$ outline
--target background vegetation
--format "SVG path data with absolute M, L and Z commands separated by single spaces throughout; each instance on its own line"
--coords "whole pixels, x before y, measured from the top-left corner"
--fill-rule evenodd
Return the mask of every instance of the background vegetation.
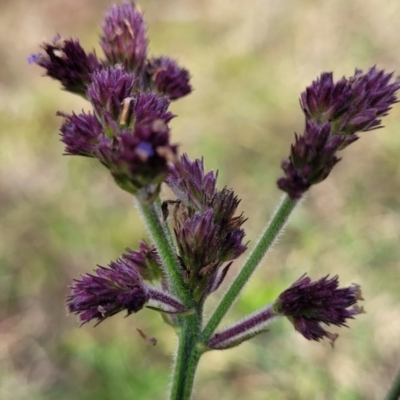
M 79 328 L 73 316 L 66 317 L 64 301 L 73 278 L 117 257 L 127 246 L 134 247 L 145 234 L 128 194 L 116 188 L 106 170 L 92 160 L 61 156 L 63 147 L 58 138 L 59 118 L 54 115 L 57 110 L 77 111 L 88 106 L 84 101 L 60 90 L 58 83 L 42 77 L 40 68 L 27 65 L 27 56 L 38 51 L 38 44 L 58 32 L 65 37 L 78 37 L 88 50 L 97 45 L 101 16 L 111 2 L 104 0 L 0 0 L 0 344 L 0 399 L 13 400 L 131 400 L 164 399 L 175 341 L 173 332 L 163 325 L 155 312 L 143 311 L 126 319 L 121 314 L 96 327 Z M 173 56 L 191 71 L 195 93 L 173 104 L 172 110 L 180 116 L 172 122 L 174 141 L 193 157 L 204 156 L 207 169 L 220 169 L 219 184 L 233 187 L 243 200 L 241 205 L 249 219 L 246 225 L 248 239 L 253 243 L 281 195 L 274 182 L 280 175 L 280 160 L 288 154 L 294 131 L 302 132 L 303 117 L 298 104 L 299 93 L 323 71 L 334 71 L 337 78 L 352 74 L 355 67 L 366 69 L 373 65 L 400 73 L 399 19 L 400 3 L 396 0 L 276 1 L 270 0 L 143 0 L 141 4 L 147 19 L 152 54 Z M 306 342 L 284 319 L 271 326 L 271 331 L 230 351 L 208 353 L 200 364 L 195 399 L 354 400 L 382 399 L 400 364 L 400 105 L 385 120 L 386 129 L 362 134 L 362 139 L 345 151 L 344 157 L 327 181 L 313 189 L 297 211 L 286 232 L 228 317 L 233 320 L 273 300 L 278 293 L 307 271 L 313 278 L 339 273 L 342 284 L 359 283 L 363 288 L 367 312 L 341 331 L 333 351 L 327 343 Z M 159 340 L 157 346 L 151 347 L 138 336 L 136 327 Z

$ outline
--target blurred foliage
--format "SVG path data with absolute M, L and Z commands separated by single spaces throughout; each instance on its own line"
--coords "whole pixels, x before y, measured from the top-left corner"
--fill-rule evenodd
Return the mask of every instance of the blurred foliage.
M 71 279 L 117 257 L 126 246 L 134 247 L 145 234 L 128 195 L 117 188 L 103 168 L 92 160 L 61 156 L 63 149 L 57 133 L 61 120 L 54 115 L 57 109 L 78 111 L 88 105 L 82 100 L 59 90 L 59 84 L 41 76 L 42 71 L 26 62 L 27 56 L 38 51 L 38 44 L 58 32 L 63 36 L 79 37 L 87 50 L 97 46 L 100 19 L 109 2 L 104 0 L 35 0 L 0 0 L 0 193 L 1 213 L 0 252 L 0 398 L 6 400 L 59 400 L 161 399 L 165 396 L 175 338 L 154 312 L 145 311 L 125 319 L 119 314 L 94 329 L 88 325 L 79 329 L 74 317 L 66 317 L 64 302 Z M 398 34 L 400 3 L 396 0 L 313 1 L 231 0 L 142 0 L 151 41 L 151 53 L 173 56 L 191 71 L 195 92 L 171 106 L 178 116 L 172 123 L 174 139 L 192 158 L 204 156 L 207 168 L 220 169 L 220 186 L 232 186 L 242 199 L 241 207 L 249 218 L 246 224 L 248 239 L 253 243 L 281 195 L 275 186 L 281 159 L 287 155 L 294 131 L 301 132 L 304 121 L 298 104 L 299 93 L 323 71 L 334 71 L 337 78 L 352 74 L 355 67 L 366 69 L 375 64 L 384 69 L 400 71 L 400 49 Z M 351 330 L 343 329 L 333 351 L 327 343 L 306 342 L 284 319 L 272 325 L 270 332 L 227 352 L 210 352 L 200 362 L 195 399 L 307 400 L 312 399 L 342 400 L 381 399 L 400 365 L 400 244 L 400 107 L 395 107 L 382 130 L 362 134 L 363 138 L 343 153 L 344 157 L 327 181 L 314 188 L 295 214 L 285 233 L 228 317 L 232 321 L 274 299 L 276 295 L 307 271 L 313 278 L 339 273 L 342 284 L 359 283 L 363 288 L 367 313 L 350 323 Z M 136 327 L 159 340 L 157 346 L 151 347 L 136 333 Z

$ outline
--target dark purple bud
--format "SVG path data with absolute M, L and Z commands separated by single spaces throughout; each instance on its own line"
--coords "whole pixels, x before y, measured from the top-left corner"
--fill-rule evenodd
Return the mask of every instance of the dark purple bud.
M 177 150 L 177 146 L 169 144 L 169 128 L 160 118 L 147 125 L 135 125 L 133 131 L 129 129 L 124 129 L 119 134 L 114 136 L 113 140 L 111 145 L 104 145 L 99 148 L 99 159 L 111 172 L 117 184 L 122 188 L 132 194 L 139 195 L 141 201 L 153 201 L 158 194 L 160 188 L 160 184 L 164 181 L 168 174 L 171 163 L 176 160 Z
M 138 72 L 142 70 L 147 54 L 147 49 L 146 26 L 141 12 L 133 2 L 125 2 L 120 5 L 113 5 L 109 8 L 104 17 L 104 21 L 102 26 L 103 34 L 100 38 L 100 43 L 110 65 L 120 64 L 124 65 L 127 70 Z
M 45 54 L 36 54 L 29 57 L 28 62 L 37 64 L 46 70 L 46 75 L 60 81 L 64 89 L 71 92 L 85 96 L 87 88 L 91 81 L 90 75 L 98 69 L 103 68 L 94 53 L 86 53 L 79 43 L 71 39 L 65 41 L 58 34 L 51 43 L 43 43 L 42 46 Z
M 335 153 L 359 138 L 355 135 L 347 136 L 336 134 L 332 134 L 332 127 L 330 123 L 320 125 L 310 121 L 306 121 L 306 127 L 303 135 L 299 136 L 295 134 L 295 142 L 291 147 L 291 152 L 289 158 L 283 161 L 281 166 L 286 177 L 279 179 L 277 183 L 279 188 L 287 193 L 293 199 L 299 199 L 311 186 L 320 182 L 327 178 L 333 168 L 339 160 Z
M 332 132 L 348 135 L 361 131 L 367 131 L 381 127 L 381 117 L 387 115 L 393 104 L 397 102 L 396 93 L 400 86 L 400 81 L 391 82 L 392 74 L 378 69 L 374 66 L 365 73 L 358 69 L 355 70 L 355 74 L 349 78 L 343 78 L 335 84 L 332 73 L 322 73 L 319 79 L 315 81 L 301 95 L 300 103 L 307 119 L 311 120 L 318 124 L 332 122 Z
M 237 216 L 235 214 L 239 205 L 241 200 L 236 196 L 233 190 L 225 187 L 221 191 L 217 191 L 209 206 L 214 210 L 215 217 L 215 221 L 220 224 L 223 230 L 229 231 L 233 231 L 239 228 L 247 219 L 243 217 L 243 213 Z
M 167 57 L 160 57 L 156 58 L 153 58 L 148 61 L 146 68 L 147 75 L 149 76 L 155 90 L 161 94 L 166 95 L 170 100 L 175 100 L 189 94 L 192 90 L 190 83 L 190 77 L 189 73 L 186 69 L 179 66 L 177 62 Z
M 197 299 L 201 299 L 217 289 L 226 275 L 227 267 L 222 267 L 223 263 L 237 258 L 248 248 L 243 242 L 245 232 L 241 227 L 246 220 L 243 215 L 235 216 L 236 211 L 240 201 L 232 190 L 225 188 L 219 192 L 216 187 L 217 174 L 212 171 L 205 173 L 202 159 L 191 161 L 187 155 L 183 155 L 180 160 L 174 164 L 166 181 L 178 199 L 170 202 L 174 204 L 173 220 L 181 264 L 190 287 L 192 288 Z M 170 214 L 167 210 L 165 215 Z
M 130 73 L 125 72 L 121 67 L 112 67 L 94 72 L 91 76 L 92 81 L 87 91 L 87 96 L 94 108 L 97 116 L 100 120 L 104 121 L 104 116 L 108 113 L 110 118 L 117 122 L 123 109 L 123 100 L 131 96 L 136 77 Z
M 163 276 L 163 271 L 162 266 L 158 257 L 155 247 L 148 245 L 145 241 L 141 241 L 139 245 L 139 251 L 135 251 L 128 248 L 126 253 L 122 254 L 121 258 L 127 263 L 133 264 L 131 266 L 137 269 L 144 280 L 152 281 L 161 279 Z
M 175 231 L 179 252 L 182 267 L 185 273 L 187 282 L 194 289 L 196 298 L 208 294 L 217 289 L 225 276 L 227 270 L 220 275 L 219 269 L 224 262 L 236 259 L 248 248 L 242 243 L 245 233 L 243 229 L 228 230 L 226 226 L 215 221 L 215 215 L 213 209 L 209 209 L 204 213 L 195 212 L 190 218 L 184 211 L 175 215 Z
M 166 97 L 159 96 L 153 93 L 146 93 L 144 94 L 138 94 L 133 100 L 133 115 L 134 123 L 140 125 L 149 124 L 156 120 L 161 120 L 166 124 L 176 116 L 168 110 L 170 102 Z
M 309 340 L 314 340 L 318 341 L 326 337 L 333 343 L 336 339 L 338 335 L 326 331 L 320 324 L 343 326 L 347 326 L 345 323 L 347 319 L 353 319 L 354 316 L 364 312 L 363 308 L 356 304 L 358 300 L 363 300 L 359 286 L 354 284 L 350 287 L 340 288 L 337 275 L 329 280 L 327 276 L 317 281 L 312 282 L 310 278 L 304 274 L 299 280 L 281 294 L 275 302 L 273 307 L 276 314 L 286 316 L 293 324 L 296 330 Z
M 74 114 L 70 115 L 59 112 L 56 114 L 65 118 L 65 119 L 60 129 L 61 135 L 61 140 L 66 146 L 65 148 L 66 154 L 73 155 L 78 155 L 90 157 L 96 157 L 97 149 L 100 143 L 108 143 L 109 139 L 105 136 L 101 125 L 95 116 L 91 114 L 85 114 L 83 113 L 78 115 Z
M 94 319 L 100 323 L 105 319 L 125 309 L 128 315 L 136 312 L 143 308 L 149 298 L 148 294 L 138 270 L 132 267 L 132 264 L 127 263 L 120 259 L 115 262 L 111 262 L 107 268 L 103 267 L 96 268 L 94 275 L 88 274 L 82 275 L 80 280 L 76 280 L 71 288 L 72 292 L 67 301 L 67 307 L 68 311 L 79 315 L 79 319 L 82 323 L 86 323 Z
M 166 181 L 167 184 L 182 203 L 187 207 L 196 211 L 204 211 L 211 203 L 217 191 L 216 186 L 217 176 L 218 174 L 211 171 L 206 174 L 205 175 L 203 159 L 197 159 L 192 162 L 186 154 L 184 154 L 179 161 L 172 166 L 171 171 Z

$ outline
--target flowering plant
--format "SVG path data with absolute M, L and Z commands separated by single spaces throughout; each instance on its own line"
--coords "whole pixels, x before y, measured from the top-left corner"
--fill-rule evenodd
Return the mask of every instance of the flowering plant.
M 217 172 L 205 170 L 203 159 L 191 160 L 187 154 L 178 155 L 179 145 L 171 143 L 169 122 L 175 117 L 168 109 L 170 103 L 192 92 L 189 72 L 170 57 L 149 57 L 145 23 L 142 14 L 135 4 L 126 2 L 121 5 L 113 5 L 105 14 L 100 42 L 105 58 L 100 60 L 94 52 L 88 54 L 76 40 L 57 37 L 42 45 L 42 52 L 31 56 L 29 61 L 42 67 L 48 76 L 60 81 L 64 90 L 83 96 L 92 105 L 92 111 L 77 114 L 57 113 L 64 119 L 60 131 L 66 154 L 98 159 L 110 172 L 116 184 L 133 196 L 151 237 L 151 244 L 142 240 L 137 251 L 129 249 L 117 259 L 74 281 L 67 302 L 68 311 L 77 315 L 82 325 L 94 320 L 97 324 L 122 311 L 131 314 L 147 308 L 161 314 L 164 321 L 175 329 L 179 340 L 171 386 L 170 399 L 191 399 L 196 369 L 202 354 L 234 347 L 268 330 L 271 323 L 284 316 L 305 339 L 318 341 L 325 338 L 333 345 L 338 336 L 326 329 L 326 325 L 346 326 L 347 321 L 363 312 L 363 307 L 358 304 L 363 298 L 358 284 L 340 288 L 338 276 L 326 276 L 314 281 L 304 274 L 271 303 L 227 327 L 219 328 L 220 323 L 284 227 L 293 211 L 310 188 L 327 178 L 335 165 L 340 161 L 339 153 L 359 138 L 358 133 L 381 128 L 381 120 L 397 101 L 396 96 L 400 83 L 392 78 L 392 74 L 374 67 L 365 72 L 356 69 L 354 75 L 335 82 L 332 73 L 323 73 L 299 97 L 305 117 L 303 134 L 296 134 L 288 156 L 282 163 L 283 176 L 276 183 L 285 194 L 271 219 L 209 319 L 205 318 L 203 308 L 208 296 L 219 289 L 233 262 L 248 249 L 244 231 L 245 215 L 236 213 L 240 202 L 232 189 L 217 189 Z M 169 187 L 175 197 L 161 200 L 160 191 L 163 184 Z M 153 341 L 142 332 L 144 339 Z

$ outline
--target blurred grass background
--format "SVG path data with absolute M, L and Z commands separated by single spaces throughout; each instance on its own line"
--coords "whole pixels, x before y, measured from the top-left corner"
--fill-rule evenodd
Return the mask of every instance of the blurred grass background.
M 104 168 L 92 160 L 61 156 L 63 147 L 58 138 L 59 119 L 54 112 L 88 109 L 84 101 L 60 90 L 58 83 L 42 77 L 40 68 L 27 65 L 27 56 L 38 51 L 38 44 L 58 32 L 65 37 L 78 37 L 87 49 L 97 48 L 100 20 L 110 1 L 101 0 L 0 0 L 0 193 L 1 215 L 0 248 L 0 398 L 4 400 L 100 400 L 165 399 L 171 358 L 176 342 L 174 335 L 151 310 L 124 319 L 120 314 L 97 327 L 85 326 L 79 329 L 74 316 L 66 317 L 64 300 L 73 277 L 116 258 L 127 246 L 134 247 L 145 234 L 136 214 L 130 196 L 117 188 Z M 173 138 L 192 158 L 204 155 L 207 169 L 220 169 L 219 185 L 232 187 L 243 200 L 241 206 L 249 219 L 246 225 L 248 239 L 253 243 L 281 196 L 275 184 L 281 159 L 287 156 L 294 131 L 302 132 L 303 118 L 298 102 L 300 92 L 323 71 L 334 71 L 336 78 L 353 73 L 355 67 L 366 69 L 373 65 L 400 73 L 399 2 L 395 0 L 314 1 L 230 0 L 143 0 L 140 4 L 147 18 L 151 54 L 173 56 L 191 71 L 194 93 L 171 106 L 178 117 L 172 122 Z M 229 315 L 231 321 L 273 300 L 282 291 L 306 271 L 315 279 L 328 274 L 339 274 L 342 284 L 359 283 L 363 288 L 367 313 L 350 322 L 351 329 L 339 329 L 340 337 L 332 351 L 327 341 L 319 343 L 305 341 L 284 319 L 271 326 L 271 331 L 230 351 L 207 353 L 200 364 L 195 399 L 356 400 L 382 399 L 400 364 L 400 106 L 384 119 L 385 129 L 362 134 L 362 139 L 343 153 L 344 158 L 325 182 L 314 188 L 297 211 L 279 242 Z M 136 327 L 159 340 L 157 346 L 151 348 L 136 334 Z

